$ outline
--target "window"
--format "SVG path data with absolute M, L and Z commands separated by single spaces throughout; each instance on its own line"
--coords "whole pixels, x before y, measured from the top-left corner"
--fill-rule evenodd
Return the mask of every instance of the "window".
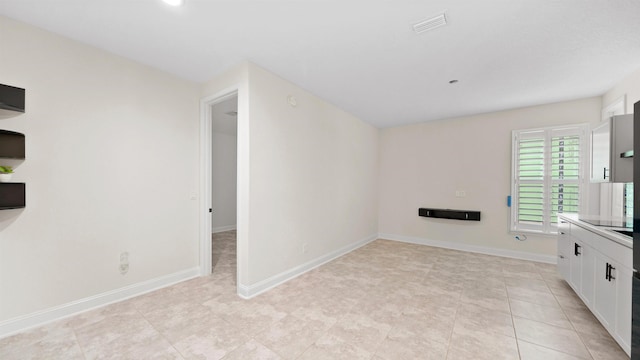
M 586 164 L 587 144 L 586 138 L 587 126 L 574 126 L 514 131 L 512 135 L 512 184 L 511 231 L 527 231 L 551 234 L 557 232 L 557 213 L 579 213 L 582 205 L 581 200 L 586 199 L 584 182 L 587 168 Z
M 625 183 L 624 186 L 624 216 L 628 218 L 633 218 L 634 199 L 633 197 L 634 187 L 634 183 Z

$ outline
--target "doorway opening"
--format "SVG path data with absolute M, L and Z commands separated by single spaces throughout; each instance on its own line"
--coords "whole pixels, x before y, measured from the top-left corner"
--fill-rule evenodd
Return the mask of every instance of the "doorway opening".
M 211 275 L 214 264 L 212 239 L 216 232 L 232 231 L 236 227 L 235 245 L 225 245 L 227 260 L 221 261 L 223 248 L 216 252 L 221 255 L 214 260 L 216 265 L 227 265 L 226 270 L 232 273 L 233 282 L 236 286 L 236 293 L 241 296 L 246 274 L 248 233 L 249 173 L 249 148 L 248 99 L 245 88 L 241 84 L 222 90 L 201 100 L 200 137 L 200 170 L 199 241 L 200 245 L 199 258 L 201 276 Z M 215 192 L 225 194 L 227 202 L 218 200 L 222 195 L 216 195 L 214 201 L 214 150 L 223 144 L 224 140 L 219 140 L 214 146 L 214 112 L 222 114 L 221 120 L 227 124 L 216 124 L 216 138 L 222 138 L 228 134 L 227 142 L 231 142 L 233 131 L 236 131 L 236 155 L 235 163 L 227 156 L 227 166 L 236 167 L 236 190 L 226 188 L 220 191 L 216 187 Z M 235 206 L 235 225 L 233 215 L 228 208 Z M 235 271 L 230 267 L 235 264 Z M 235 120 L 234 112 L 238 112 Z M 229 101 L 224 105 L 217 105 Z
M 210 105 L 211 123 L 211 245 L 212 252 L 211 271 L 215 276 L 230 278 L 237 286 L 237 235 L 237 139 L 238 135 L 237 128 L 238 97 L 236 93 L 235 95 Z

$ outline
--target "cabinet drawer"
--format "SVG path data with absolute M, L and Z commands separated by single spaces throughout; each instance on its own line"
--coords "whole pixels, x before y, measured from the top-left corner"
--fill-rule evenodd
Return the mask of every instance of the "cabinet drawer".
M 571 235 L 571 223 L 568 222 L 568 221 L 560 219 L 558 219 L 558 235 Z

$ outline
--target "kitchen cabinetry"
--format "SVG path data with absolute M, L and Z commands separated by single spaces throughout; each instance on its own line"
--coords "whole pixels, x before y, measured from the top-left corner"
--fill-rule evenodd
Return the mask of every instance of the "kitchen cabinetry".
M 602 124 L 592 130 L 591 137 L 592 148 L 591 157 L 591 182 L 616 182 L 620 183 L 633 181 L 633 161 L 632 157 L 633 143 L 633 115 L 618 115 L 610 118 Z
M 566 279 L 570 279 L 570 260 L 572 244 L 572 239 L 570 233 L 570 223 L 566 221 L 562 220 L 558 222 L 558 260 L 557 264 L 559 273 Z
M 632 242 L 619 235 L 609 231 L 583 223 L 569 215 L 562 215 L 559 219 L 558 246 L 558 271 L 613 337 L 629 355 L 630 351 L 631 327 L 632 273 Z
M 625 349 L 630 347 L 631 327 L 631 308 L 632 270 L 602 254 L 598 253 L 596 260 L 596 298 L 594 304 L 593 311 L 596 316 L 609 331 L 613 331 L 614 338 L 619 342 L 621 346 Z
M 596 293 L 596 299 L 594 309 L 597 317 L 600 318 L 605 327 L 610 328 L 615 326 L 615 317 L 616 289 L 617 282 L 615 280 L 617 277 L 615 273 L 611 275 L 612 270 L 617 270 L 618 265 L 613 263 L 609 258 L 603 255 L 601 255 L 596 258 L 596 268 L 597 268 L 595 281 Z
M 579 253 L 579 257 L 581 257 L 581 290 L 580 294 L 584 302 L 587 306 L 591 306 L 594 304 L 595 292 L 595 252 L 592 247 L 583 242 L 581 245 Z
M 631 347 L 631 334 L 632 318 L 631 314 L 632 304 L 632 288 L 633 272 L 632 268 L 620 265 L 615 271 L 615 280 L 613 280 L 616 284 L 616 298 L 615 331 L 616 337 L 625 351 Z
M 580 240 L 576 238 L 571 238 L 571 247 L 572 251 L 569 262 L 570 266 L 570 270 L 569 283 L 577 294 L 579 295 L 587 306 L 591 305 L 594 301 L 595 293 L 594 275 L 595 267 L 595 255 L 593 249 Z

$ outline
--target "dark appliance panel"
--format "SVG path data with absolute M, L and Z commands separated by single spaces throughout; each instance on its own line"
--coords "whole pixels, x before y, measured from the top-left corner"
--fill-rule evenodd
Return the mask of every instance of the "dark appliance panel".
M 638 272 L 640 269 L 640 184 L 636 184 L 640 179 L 640 101 L 634 104 L 634 128 L 633 132 L 634 138 L 634 154 L 639 154 L 638 156 L 634 156 L 634 167 L 633 171 L 634 187 L 633 235 L 634 242 L 633 251 L 633 270 L 634 274 L 633 278 L 632 305 L 632 325 L 631 348 L 631 360 L 640 360 L 640 276 Z

